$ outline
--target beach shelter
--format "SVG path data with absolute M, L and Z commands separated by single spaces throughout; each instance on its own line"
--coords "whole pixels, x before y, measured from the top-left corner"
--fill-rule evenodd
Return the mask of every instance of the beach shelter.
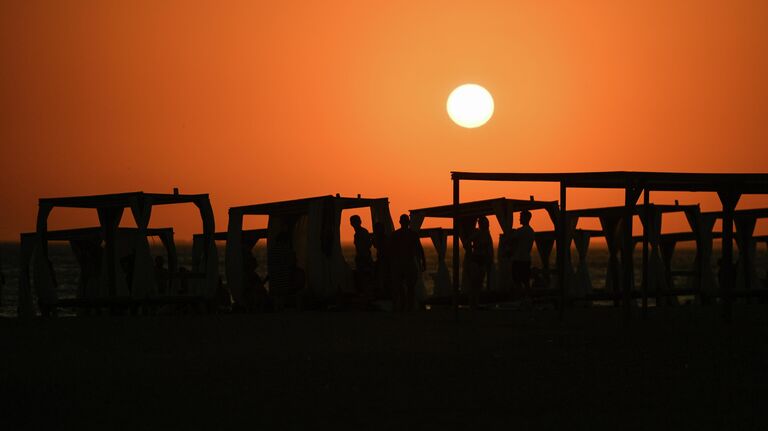
M 47 241 L 68 241 L 79 268 L 77 302 L 83 303 L 101 298 L 109 297 L 109 285 L 106 268 L 107 255 L 104 251 L 104 233 L 100 227 L 47 231 Z M 30 274 L 30 267 L 35 277 L 34 289 L 42 308 L 65 304 L 69 301 L 59 299 L 55 284 L 45 283 L 46 278 L 37 279 L 38 275 L 44 277 L 47 271 L 54 271 L 48 260 L 41 259 L 37 249 L 40 245 L 39 236 L 34 232 L 20 234 L 18 316 L 29 316 L 33 314 L 32 299 L 32 278 Z M 114 235 L 115 255 L 119 259 L 135 256 L 137 237 L 141 232 L 137 228 L 118 228 Z M 169 267 L 169 275 L 175 272 L 177 259 L 172 228 L 149 228 L 140 234 L 159 237 L 165 249 Z M 127 288 L 125 273 L 116 278 L 122 289 Z M 157 296 L 158 292 L 153 282 L 151 296 Z
M 296 266 L 304 272 L 306 283 L 306 293 L 316 299 L 330 299 L 352 290 L 351 271 L 342 254 L 340 236 L 341 214 L 343 210 L 369 207 L 373 224 L 381 223 L 385 232 L 392 233 L 393 227 L 387 198 L 354 198 L 328 195 L 301 199 L 234 207 L 229 209 L 229 218 L 226 249 L 226 272 L 228 284 L 235 300 L 241 300 L 243 285 L 243 264 L 242 260 L 243 238 L 243 217 L 251 215 L 268 216 L 267 237 L 268 262 L 270 254 L 275 252 L 275 239 L 282 234 L 288 234 L 291 240 L 291 247 L 296 259 Z M 271 271 L 268 263 L 267 272 Z
M 446 205 L 410 210 L 411 223 L 410 228 L 418 233 L 426 218 L 452 219 L 456 217 L 458 221 L 453 231 L 458 233 L 459 242 L 466 249 L 469 245 L 469 238 L 478 216 L 495 216 L 505 236 L 510 235 L 513 229 L 513 219 L 515 214 L 525 210 L 531 211 L 538 210 L 545 210 L 554 224 L 557 219 L 557 201 L 538 201 L 531 198 L 527 200 L 500 198 L 459 203 L 458 206 Z M 489 276 L 489 287 L 495 290 L 499 283 L 497 272 L 494 265 Z M 467 271 L 463 271 L 464 276 L 461 280 L 462 289 L 467 285 L 466 277 Z M 546 252 L 551 251 L 551 242 L 548 247 L 541 247 Z M 542 259 L 542 264 L 546 261 L 548 266 L 548 259 Z M 466 268 L 467 262 L 463 262 L 462 267 Z M 458 256 L 454 255 L 453 260 L 457 260 Z M 443 272 L 448 273 L 447 266 Z M 441 249 L 437 249 L 439 255 Z M 500 282 L 505 283 L 506 279 Z M 545 241 L 544 236 L 541 241 Z
M 249 229 L 247 230 L 242 230 L 241 245 L 245 251 L 251 252 L 258 242 L 260 240 L 267 238 L 267 229 Z M 193 237 L 193 243 L 192 258 L 193 266 L 197 266 L 203 257 L 205 248 L 205 236 L 202 234 L 195 234 Z M 213 235 L 214 241 L 226 241 L 228 233 L 225 231 L 217 232 Z
M 192 203 L 199 211 L 202 222 L 205 246 L 203 256 L 198 265 L 189 271 L 190 283 L 190 294 L 208 298 L 214 298 L 218 279 L 216 251 L 213 239 L 214 227 L 214 218 L 208 194 L 164 194 L 137 192 L 73 197 L 47 198 L 40 199 L 37 220 L 37 245 L 35 249 L 35 259 L 40 262 L 48 262 L 48 217 L 56 207 L 95 209 L 97 213 L 104 245 L 105 262 L 106 292 L 109 297 L 118 298 L 130 298 L 137 300 L 154 296 L 157 291 L 154 272 L 147 235 L 153 206 Z M 118 227 L 126 208 L 130 210 L 137 227 L 137 233 L 134 237 L 130 262 L 118 258 Z M 39 299 L 43 305 L 55 305 L 55 297 L 48 293 L 53 292 L 54 280 L 50 265 L 35 265 L 35 286 L 43 294 Z M 118 276 L 130 266 L 130 278 Z
M 733 211 L 733 220 L 735 228 L 734 238 L 739 251 L 736 268 L 735 288 L 748 291 L 756 287 L 761 287 L 755 263 L 759 238 L 754 236 L 757 220 L 768 218 L 768 208 L 756 208 Z M 715 221 L 723 218 L 723 211 L 701 213 L 707 219 L 708 223 L 703 223 L 702 230 L 702 236 L 706 237 L 711 234 Z M 711 237 L 709 240 L 711 245 Z
M 620 297 L 622 275 L 624 268 L 621 253 L 625 239 L 622 231 L 624 226 L 625 208 L 621 206 L 606 207 L 569 210 L 567 219 L 578 253 L 582 254 L 579 248 L 587 246 L 585 236 L 593 237 L 597 234 L 572 229 L 578 224 L 579 219 L 588 218 L 598 218 L 602 229 L 598 234 L 605 238 L 609 256 L 606 278 L 606 289 L 615 294 L 617 301 Z M 663 256 L 665 252 L 664 245 L 661 240 L 662 220 L 662 215 L 666 213 L 679 212 L 684 212 L 689 220 L 695 219 L 700 212 L 698 205 L 658 205 L 654 204 L 644 205 L 635 205 L 630 215 L 639 217 L 646 232 L 650 246 L 650 255 L 647 287 L 650 292 L 666 293 L 669 289 L 667 272 Z M 580 263 L 578 292 L 583 295 L 591 292 L 591 285 L 580 285 L 585 282 L 585 272 L 589 265 Z M 629 277 L 634 280 L 634 276 Z
M 453 207 L 458 208 L 460 202 L 461 181 L 525 182 L 542 182 L 557 183 L 560 189 L 559 214 L 562 227 L 568 224 L 567 194 L 569 189 L 579 188 L 598 189 L 615 189 L 624 191 L 623 222 L 626 227 L 622 229 L 621 254 L 627 257 L 622 260 L 622 274 L 620 282 L 624 307 L 624 317 L 629 320 L 634 296 L 632 290 L 633 281 L 632 242 L 632 215 L 639 199 L 642 195 L 644 205 L 649 205 L 651 192 L 705 192 L 716 193 L 722 206 L 723 228 L 722 269 L 724 285 L 719 287 L 719 294 L 723 296 L 724 318 L 730 321 L 732 289 L 736 277 L 733 262 L 733 229 L 734 211 L 742 195 L 768 195 L 768 173 L 684 173 L 627 171 L 555 173 L 487 172 L 462 172 L 452 171 L 451 176 L 453 187 Z M 566 301 L 568 292 L 566 278 L 569 247 L 558 247 L 558 266 L 562 303 Z M 649 237 L 653 229 L 646 228 L 644 232 L 642 266 L 644 277 L 642 296 L 643 312 L 647 309 L 646 287 L 649 276 Z M 569 234 L 567 229 L 556 229 L 563 244 Z M 456 215 L 453 219 L 454 227 L 462 222 Z M 454 258 L 454 270 L 458 272 L 459 262 Z M 454 254 L 458 254 L 458 243 L 454 242 Z M 458 291 L 458 280 L 454 279 L 454 291 Z M 646 224 L 651 225 L 652 217 L 646 216 Z M 697 226 L 693 231 L 702 232 Z M 564 308 L 560 307 L 562 319 Z M 702 258 L 700 265 L 705 265 Z

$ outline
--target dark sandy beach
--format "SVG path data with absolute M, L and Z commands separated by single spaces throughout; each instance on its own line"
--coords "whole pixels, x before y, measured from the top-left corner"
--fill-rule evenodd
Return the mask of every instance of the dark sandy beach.
M 321 427 L 396 429 L 497 429 L 504 427 L 519 429 L 767 429 L 764 402 L 768 388 L 768 317 L 763 306 L 740 306 L 731 325 L 721 322 L 717 309 L 686 307 L 653 311 L 647 321 L 636 320 L 624 327 L 614 308 L 570 310 L 562 323 L 554 311 L 522 312 L 481 311 L 454 321 L 450 311 L 400 315 L 381 313 L 297 313 L 246 315 L 35 319 L 27 322 L 10 319 L 0 320 L 3 429 L 63 429 L 78 426 L 106 429 L 250 429 L 257 427 L 303 429 Z

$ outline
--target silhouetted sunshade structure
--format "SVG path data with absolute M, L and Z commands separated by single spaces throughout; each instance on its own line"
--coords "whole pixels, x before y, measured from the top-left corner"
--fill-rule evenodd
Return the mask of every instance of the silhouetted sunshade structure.
M 331 299 L 342 293 L 350 292 L 352 285 L 350 269 L 342 254 L 340 239 L 341 214 L 343 210 L 362 208 L 370 208 L 372 224 L 382 223 L 386 232 L 391 234 L 393 227 L 387 198 L 355 198 L 328 195 L 301 199 L 234 207 L 230 208 L 226 254 L 226 269 L 228 285 L 236 301 L 240 301 L 243 287 L 242 237 L 243 217 L 251 215 L 268 215 L 267 238 L 267 254 L 273 253 L 274 241 L 280 233 L 286 233 L 290 236 L 292 250 L 296 258 L 296 265 L 305 272 L 306 288 L 305 294 L 315 299 L 324 300 Z
M 614 294 L 615 299 L 620 299 L 622 274 L 623 269 L 619 259 L 619 254 L 623 247 L 624 238 L 622 221 L 625 214 L 625 208 L 621 206 L 581 209 L 568 211 L 568 235 L 573 239 L 580 257 L 580 264 L 575 277 L 568 277 L 569 290 L 583 296 L 592 293 L 592 287 L 584 273 L 587 268 L 585 256 L 586 250 L 582 254 L 582 248 L 588 247 L 589 236 L 575 234 L 575 228 L 581 218 L 598 218 L 602 229 L 601 233 L 605 239 L 609 254 L 606 282 L 606 289 Z M 632 216 L 639 216 L 651 248 L 648 264 L 648 270 L 645 274 L 643 295 L 644 301 L 647 290 L 660 295 L 669 293 L 668 279 L 662 257 L 661 245 L 662 215 L 666 213 L 684 212 L 692 228 L 697 226 L 701 217 L 698 205 L 659 205 L 635 205 L 632 210 Z M 704 257 L 708 263 L 711 255 L 711 238 L 709 252 Z M 702 240 L 697 242 L 698 248 L 704 250 L 701 245 Z M 632 274 L 632 281 L 634 290 L 634 274 Z
M 202 221 L 203 233 L 206 237 L 203 256 L 198 265 L 189 271 L 189 294 L 205 298 L 214 298 L 218 279 L 216 252 L 213 236 L 215 223 L 208 195 L 204 194 L 185 195 L 181 194 L 164 194 L 137 192 L 74 197 L 48 198 L 40 199 L 37 221 L 37 243 L 35 259 L 44 262 L 48 262 L 48 249 L 49 233 L 47 227 L 49 215 L 55 207 L 96 209 L 104 243 L 105 295 L 110 298 L 139 300 L 158 296 L 158 292 L 147 235 L 153 206 L 192 203 L 198 208 Z M 125 208 L 130 209 L 138 229 L 132 244 L 120 244 L 120 238 L 117 234 Z M 35 284 L 37 289 L 46 292 L 52 291 L 53 279 L 48 265 L 41 265 L 39 272 L 35 271 Z M 129 287 L 126 278 L 120 276 L 123 272 L 119 253 L 124 247 L 129 249 L 132 256 L 132 272 L 128 278 L 132 281 Z M 55 297 L 44 297 L 40 299 L 42 305 L 55 305 Z
M 557 222 L 558 205 L 556 201 L 539 201 L 531 199 L 526 200 L 520 199 L 510 199 L 501 197 L 492 199 L 474 201 L 461 203 L 457 205 L 444 205 L 410 210 L 411 222 L 410 228 L 418 232 L 426 218 L 454 218 L 454 224 L 453 232 L 458 232 L 459 241 L 454 241 L 454 251 L 453 255 L 454 267 L 453 274 L 461 274 L 458 264 L 458 244 L 460 243 L 466 248 L 468 244 L 469 236 L 479 216 L 495 216 L 504 233 L 509 235 L 512 230 L 514 214 L 523 211 L 545 210 L 552 220 L 553 224 Z M 550 241 L 549 245 L 543 244 L 539 250 L 542 254 L 542 263 L 548 262 L 549 251 L 552 245 Z M 459 278 L 454 277 L 454 302 L 458 304 Z M 546 240 L 546 236 L 541 236 L 542 241 Z M 438 248 L 438 257 L 441 254 Z M 491 280 L 496 275 L 491 275 Z M 462 281 L 463 286 L 467 281 Z M 442 260 L 438 258 L 438 264 Z
M 77 298 L 60 299 L 53 283 L 45 283 L 45 275 L 51 268 L 47 259 L 41 259 L 39 235 L 35 232 L 24 233 L 20 234 L 18 316 L 29 316 L 33 314 L 32 293 L 30 266 L 32 266 L 35 281 L 34 286 L 42 312 L 46 315 L 48 310 L 58 306 L 74 306 L 103 304 L 105 298 L 110 298 L 106 267 L 106 254 L 103 247 L 105 237 L 103 228 L 97 227 L 49 231 L 46 233 L 47 241 L 68 241 L 79 266 L 79 282 Z M 165 249 L 170 275 L 176 271 L 177 257 L 172 228 L 149 228 L 142 232 L 135 228 L 118 228 L 114 235 L 115 255 L 119 259 L 134 253 L 138 235 L 153 236 L 159 237 Z
M 249 252 L 255 247 L 259 240 L 267 238 L 267 229 L 250 229 L 242 231 L 241 247 Z M 193 266 L 196 266 L 200 262 L 203 257 L 205 246 L 205 235 L 201 234 L 195 234 L 193 237 L 193 243 L 192 258 Z M 223 231 L 221 232 L 215 232 L 213 236 L 214 241 L 227 241 L 228 232 Z
M 768 174 L 762 173 L 742 174 L 676 173 L 615 171 L 610 172 L 558 173 L 504 173 L 452 172 L 454 209 L 454 229 L 460 224 L 460 181 L 469 181 L 556 182 L 560 187 L 560 222 L 555 225 L 563 244 L 567 243 L 568 229 L 564 229 L 568 221 L 567 194 L 568 188 L 624 189 L 625 199 L 621 219 L 624 226 L 621 233 L 622 293 L 625 315 L 628 319 L 632 300 L 633 269 L 632 252 L 632 219 L 639 196 L 643 195 L 643 204 L 649 209 L 651 191 L 716 192 L 722 204 L 723 232 L 722 266 L 724 280 L 729 281 L 721 288 L 724 299 L 724 317 L 730 319 L 732 290 L 734 277 L 733 264 L 733 224 L 735 208 L 742 194 L 768 194 Z M 568 247 L 558 247 L 558 266 L 562 299 L 564 305 L 567 296 L 566 265 L 570 251 Z M 643 280 L 648 280 L 648 249 L 650 229 L 645 229 L 643 237 Z M 454 243 L 454 271 L 458 271 L 458 243 Z M 454 278 L 454 290 L 458 290 L 458 280 Z M 643 311 L 648 306 L 644 294 Z M 696 226 L 693 231 L 700 232 L 701 226 Z M 644 293 L 647 288 L 643 282 Z

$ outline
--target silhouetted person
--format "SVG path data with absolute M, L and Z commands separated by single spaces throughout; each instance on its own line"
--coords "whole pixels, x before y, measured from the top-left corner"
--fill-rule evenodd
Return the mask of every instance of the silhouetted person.
M 265 287 L 265 283 L 261 278 L 257 272 L 258 265 L 257 260 L 251 253 L 250 250 L 244 250 L 243 255 L 243 281 L 242 304 L 238 304 L 247 312 L 258 311 L 264 311 L 266 307 L 268 294 Z
M 415 287 L 419 274 L 426 266 L 425 257 L 419 236 L 408 228 L 410 221 L 408 215 L 402 214 L 399 219 L 400 227 L 392 235 L 391 247 L 392 255 L 392 270 L 394 305 L 395 311 L 411 311 L 415 309 Z
M 161 294 L 165 294 L 168 292 L 169 280 L 169 272 L 165 265 L 165 259 L 161 256 L 156 256 L 154 260 L 155 265 L 154 268 L 155 277 L 158 288 L 158 292 Z
M 520 213 L 520 219 L 521 227 L 513 230 L 512 235 L 513 242 L 512 247 L 513 251 L 511 261 L 512 278 L 514 287 L 525 291 L 528 289 L 531 276 L 531 252 L 535 238 L 534 230 L 530 227 L 531 214 L 529 210 L 525 210 Z
M 127 255 L 120 259 L 121 268 L 123 270 L 129 293 L 131 293 L 133 288 L 132 282 L 135 264 L 135 253 L 130 253 L 132 254 Z
M 477 221 L 478 228 L 473 231 L 470 240 L 471 256 L 470 260 L 471 270 L 471 284 L 472 288 L 470 293 L 472 305 L 477 305 L 478 297 L 479 293 L 482 289 L 485 279 L 487 281 L 493 261 L 493 245 L 489 229 L 489 222 L 486 216 L 480 216 Z
M 355 286 L 358 292 L 368 292 L 369 288 L 373 263 L 371 253 L 372 239 L 369 231 L 362 226 L 361 218 L 357 215 L 350 216 L 350 223 L 354 230 L 354 243 L 356 252 L 355 261 Z
M 385 226 L 382 222 L 376 222 L 373 227 L 372 245 L 376 250 L 375 275 L 378 292 L 378 295 L 382 297 L 391 297 L 391 237 L 387 232 Z

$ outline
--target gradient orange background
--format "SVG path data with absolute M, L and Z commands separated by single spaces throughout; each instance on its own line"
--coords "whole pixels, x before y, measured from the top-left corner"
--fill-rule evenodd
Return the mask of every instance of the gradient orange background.
M 229 206 L 336 193 L 390 198 L 394 216 L 408 209 L 450 202 L 450 170 L 520 171 L 665 170 L 669 171 L 766 172 L 768 127 L 768 1 L 640 1 L 636 2 L 536 1 L 386 1 L 255 2 L 251 1 L 23 1 L 0 2 L 0 203 L 0 239 L 17 239 L 20 231 L 33 230 L 38 198 L 129 191 L 211 193 L 218 229 L 225 229 Z M 444 109 L 449 91 L 464 82 L 478 82 L 494 94 L 497 112 L 486 126 L 469 131 L 452 124 Z M 494 196 L 558 198 L 554 186 L 470 185 L 464 188 L 463 199 Z M 191 207 L 178 211 L 156 210 L 153 225 L 173 224 L 182 238 L 199 229 L 199 220 Z M 577 192 L 568 205 L 572 207 L 621 203 L 621 193 Z M 56 210 L 51 217 L 52 228 L 93 224 L 97 218 L 85 212 Z M 685 195 L 681 203 L 703 200 L 706 210 L 719 208 L 713 195 Z

